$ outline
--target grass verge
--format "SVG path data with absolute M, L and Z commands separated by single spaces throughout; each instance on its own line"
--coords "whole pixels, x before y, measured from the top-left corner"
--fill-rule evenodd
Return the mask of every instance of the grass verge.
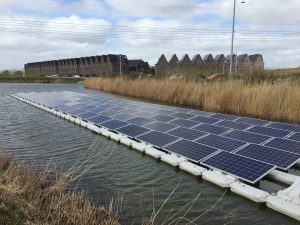
M 135 80 L 116 78 L 112 79 L 108 78 L 91 78 L 84 81 L 85 87 L 102 91 L 151 100 L 157 102 L 174 105 L 197 108 L 202 110 L 244 116 L 248 116 L 277 121 L 282 121 L 296 123 L 300 124 L 300 84 L 298 80 L 287 80 L 274 84 L 267 82 L 253 83 L 245 82 L 242 80 L 229 80 L 211 83 L 176 81 L 151 79 Z
M 40 225 L 44 224 L 51 225 L 57 224 L 72 225 L 74 224 L 89 225 L 99 224 L 108 225 L 118 224 L 117 218 L 112 212 L 111 206 L 106 209 L 96 206 L 88 200 L 83 192 L 77 193 L 68 189 L 71 179 L 68 173 L 53 179 L 49 179 L 49 172 L 46 168 L 44 172 L 35 172 L 26 166 L 16 162 L 13 157 L 1 154 L 0 157 L 0 224 L 35 224 Z

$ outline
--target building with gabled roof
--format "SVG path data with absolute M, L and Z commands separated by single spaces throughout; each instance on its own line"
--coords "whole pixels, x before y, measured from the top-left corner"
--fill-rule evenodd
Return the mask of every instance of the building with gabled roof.
M 157 63 L 155 65 L 155 74 L 158 75 L 162 75 L 168 70 L 169 66 L 168 62 L 164 54 L 162 54 L 159 59 Z

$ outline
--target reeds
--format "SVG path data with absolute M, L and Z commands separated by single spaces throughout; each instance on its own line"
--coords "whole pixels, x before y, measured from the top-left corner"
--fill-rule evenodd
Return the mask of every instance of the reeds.
M 162 103 L 196 108 L 201 110 L 253 117 L 277 121 L 282 121 L 296 123 L 300 124 L 300 85 L 298 80 L 294 81 L 289 80 L 278 82 L 274 84 L 270 82 L 251 83 L 240 80 L 229 80 L 211 83 L 195 82 L 175 81 L 151 79 L 135 80 L 120 78 L 93 78 L 86 79 L 84 83 L 85 87 L 102 91 L 140 98 Z
M 11 157 L 4 155 L 0 155 L 0 224 L 35 224 L 40 225 L 44 224 L 51 225 L 57 224 L 72 225 L 78 224 L 83 225 L 90 225 L 99 224 L 108 225 L 118 224 L 117 217 L 113 214 L 111 205 L 105 209 L 101 207 L 96 206 L 88 200 L 83 192 L 77 193 L 73 191 L 67 191 L 67 187 L 70 181 L 70 173 L 65 174 L 55 179 L 49 179 L 49 172 L 46 168 L 43 173 L 35 172 L 26 166 L 18 163 Z

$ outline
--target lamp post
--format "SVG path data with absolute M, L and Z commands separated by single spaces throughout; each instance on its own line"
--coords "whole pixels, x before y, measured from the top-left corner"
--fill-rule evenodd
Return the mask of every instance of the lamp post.
M 225 74 L 225 63 L 229 62 L 227 61 L 229 60 L 224 60 L 223 65 L 223 74 Z
M 231 48 L 231 53 L 230 68 L 230 76 L 232 75 L 233 59 L 233 53 L 234 41 L 235 25 L 236 9 L 236 0 L 234 0 L 233 15 L 232 30 Z M 242 0 L 241 3 L 244 4 L 245 2 L 246 1 Z
M 179 61 L 177 61 L 177 65 L 176 74 L 178 74 Z

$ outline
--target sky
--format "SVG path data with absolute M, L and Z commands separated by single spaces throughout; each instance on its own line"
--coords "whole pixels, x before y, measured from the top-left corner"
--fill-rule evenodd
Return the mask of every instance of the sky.
M 186 53 L 192 58 L 194 54 L 199 54 L 203 57 L 208 54 L 230 54 L 233 5 L 234 0 L 125 0 L 46 0 L 0 0 L 0 70 L 9 69 L 23 69 L 24 64 L 30 62 L 79 57 L 107 54 L 125 54 L 130 59 L 142 59 L 154 66 L 161 54 L 165 54 L 168 60 L 175 52 L 180 59 Z M 264 59 L 266 68 L 300 67 L 300 0 L 245 0 L 245 4 L 237 0 L 234 51 L 238 54 L 262 54 Z

